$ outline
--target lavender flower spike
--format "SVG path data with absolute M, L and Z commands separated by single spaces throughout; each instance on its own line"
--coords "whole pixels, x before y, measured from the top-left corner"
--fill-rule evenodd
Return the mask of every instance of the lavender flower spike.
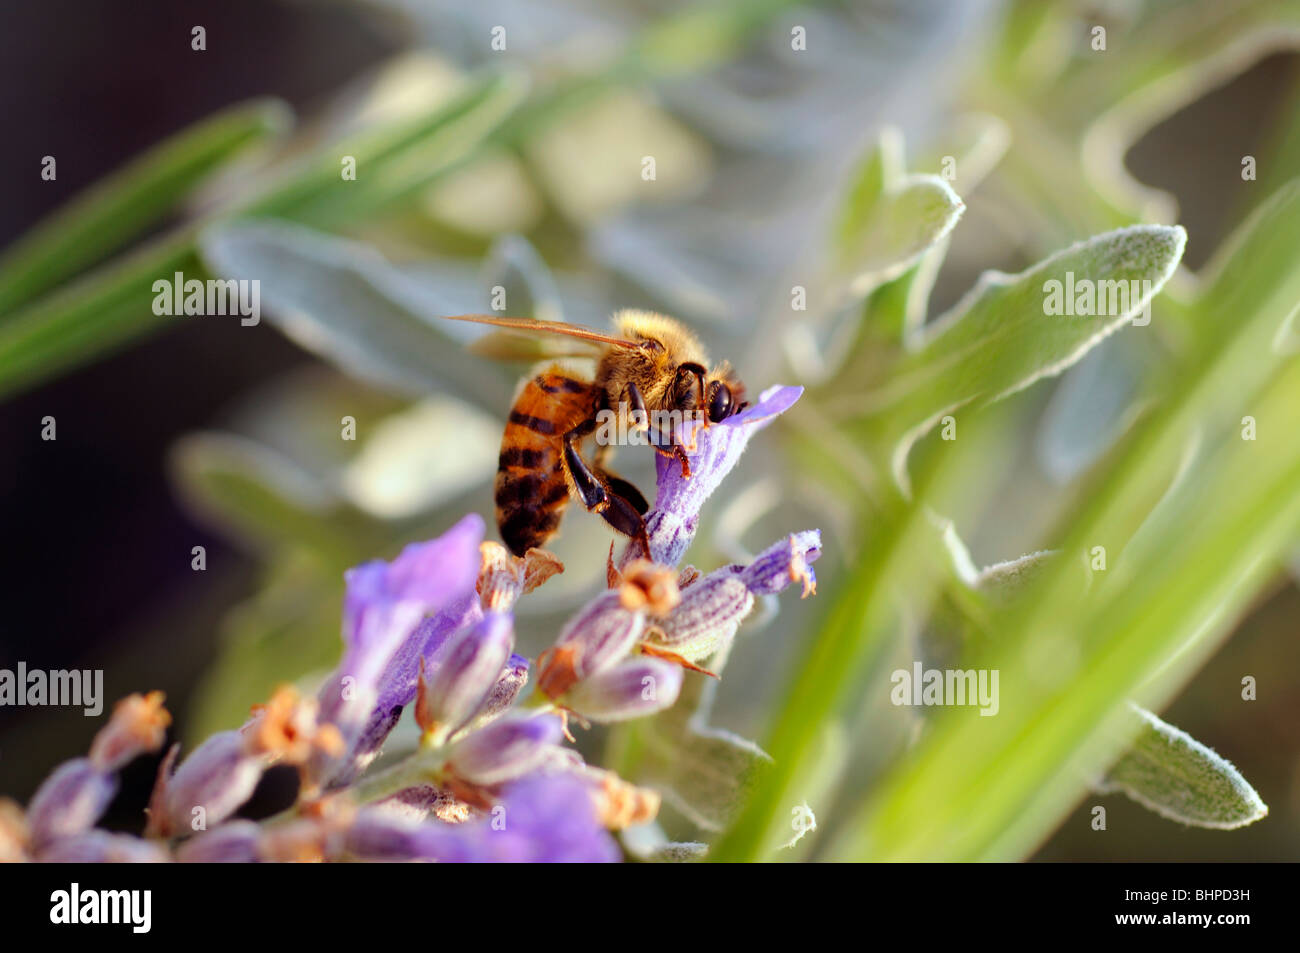
M 651 551 L 646 555 L 641 544 L 633 542 L 625 549 L 619 568 L 625 568 L 634 558 L 647 557 L 656 563 L 674 567 L 678 565 L 694 537 L 703 504 L 735 466 L 753 434 L 792 406 L 804 392 L 802 387 L 777 385 L 765 390 L 755 404 L 741 413 L 717 423 L 697 427 L 694 432 L 695 450 L 687 448 L 692 474 L 683 478 L 678 461 L 661 456 L 657 458 L 657 497 L 645 520 Z
M 481 517 L 471 513 L 437 540 L 407 546 L 393 562 L 371 561 L 347 572 L 343 630 L 346 647 L 340 666 L 319 692 L 321 719 L 339 727 L 350 755 L 342 763 L 316 759 L 312 772 L 318 784 L 337 779 L 340 772 L 355 773 L 362 752 L 372 758 L 396 719 L 393 713 L 413 699 L 420 655 L 431 654 L 430 641 L 439 643 L 478 608 L 473 591 L 479 568 L 478 548 L 485 528 Z M 421 627 L 425 615 L 435 616 Z
M 91 745 L 90 756 L 65 762 L 44 781 L 30 801 L 26 819 L 32 849 L 39 851 L 57 839 L 81 834 L 90 829 L 104 813 L 117 791 L 116 771 L 141 753 L 157 751 L 162 745 L 170 716 L 162 706 L 162 692 L 153 692 L 148 695 L 133 694 L 118 702 L 109 721 L 96 735 Z
M 265 769 L 278 762 L 301 766 L 311 761 L 318 752 L 336 758 L 342 751 L 342 740 L 335 726 L 317 723 L 315 699 L 301 700 L 294 689 L 288 686 L 280 688 L 241 730 L 217 733 L 198 746 L 169 779 L 165 765 L 159 776 L 150 821 L 151 833 L 167 836 L 207 829 L 228 817 L 252 795 Z

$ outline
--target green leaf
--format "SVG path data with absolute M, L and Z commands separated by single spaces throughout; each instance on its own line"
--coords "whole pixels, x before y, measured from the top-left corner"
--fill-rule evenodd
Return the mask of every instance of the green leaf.
M 402 197 L 405 189 L 426 185 L 455 169 L 473 143 L 480 142 L 519 91 L 517 84 L 504 79 L 489 79 L 469 84 L 464 92 L 430 115 L 369 137 L 376 165 L 371 174 L 383 178 L 384 162 L 399 162 L 401 174 L 384 186 L 364 189 L 375 205 L 362 207 L 340 177 L 335 149 L 318 155 L 238 209 L 218 209 L 206 219 L 95 270 L 69 286 L 36 301 L 0 323 L 0 397 L 9 394 L 51 374 L 86 362 L 174 319 L 153 314 L 153 282 L 179 271 L 191 279 L 208 277 L 197 256 L 196 239 L 201 224 L 233 214 L 295 214 L 338 222 L 341 216 L 360 217 Z M 482 122 L 475 111 L 481 108 L 487 115 Z M 444 133 L 459 130 L 450 141 Z
M 1268 809 L 1254 789 L 1233 765 L 1184 732 L 1164 722 L 1153 714 L 1137 706 L 1132 706 L 1141 727 L 1128 750 L 1111 768 L 1097 788 L 1101 793 L 1119 791 L 1161 816 L 1193 826 L 1218 829 L 1231 829 L 1247 825 L 1268 816 Z
M 0 397 L 9 395 L 51 375 L 84 364 L 124 345 L 130 340 L 177 319 L 152 312 L 153 282 L 178 271 L 195 278 L 204 274 L 193 249 L 192 233 L 188 232 L 155 242 L 0 320 Z
M 893 469 L 900 486 L 907 487 L 906 460 L 912 445 L 947 414 L 978 399 L 996 400 L 1022 389 L 1042 377 L 1055 375 L 1072 365 L 1100 341 L 1133 319 L 1162 288 L 1181 258 L 1187 234 L 1181 227 L 1135 226 L 1094 237 L 1058 253 L 1017 275 L 986 271 L 974 288 L 924 334 L 917 350 L 903 358 L 865 400 L 880 443 L 893 447 Z M 1108 313 L 1084 315 L 1047 314 L 1050 289 L 1081 288 L 1085 279 L 1093 289 L 1110 288 L 1101 282 L 1123 282 L 1124 295 Z M 1135 296 L 1126 293 L 1131 286 L 1139 290 Z
M 645 736 L 645 756 L 639 781 L 663 789 L 665 801 L 703 830 L 716 832 L 725 829 L 771 763 L 771 758 L 753 742 L 725 730 L 713 728 L 687 728 L 675 736 L 666 736 L 662 725 L 649 728 Z
M 1228 445 L 1177 486 L 1118 560 L 1097 578 L 1085 597 L 1078 589 L 1078 559 L 1061 560 L 1035 580 L 986 657 L 972 660 L 971 668 L 999 668 L 1005 690 L 998 718 L 972 719 L 956 711 L 942 713 L 922 747 L 872 797 L 855 827 L 840 840 L 837 856 L 861 859 L 1015 859 L 1032 850 L 1084 790 L 1084 781 L 1122 753 L 1124 699 L 1135 696 L 1145 705 L 1160 705 L 1205 660 L 1270 577 L 1300 530 L 1300 446 L 1281 438 L 1264 450 L 1245 440 Z M 1062 549 L 1080 554 L 1104 534 L 1106 522 L 1124 517 L 1124 489 L 1145 482 L 1141 466 L 1151 444 L 1138 438 L 1122 466 L 1106 475 L 1115 484 L 1102 497 L 1100 511 L 1084 510 Z M 1281 369 L 1251 404 L 1261 425 L 1281 434 L 1300 403 L 1300 367 Z M 1163 429 L 1157 419 L 1142 430 Z
M 890 183 L 888 163 L 878 151 L 866 163 L 851 191 L 850 199 L 835 229 L 833 271 L 823 283 L 825 300 L 832 309 L 846 297 L 861 297 L 880 284 L 904 273 L 930 248 L 950 233 L 966 206 L 946 182 L 936 175 L 908 175 Z
M 464 325 L 438 320 L 442 315 L 481 310 L 446 298 L 431 301 L 427 290 L 387 262 L 371 247 L 280 222 L 226 224 L 205 232 L 201 240 L 204 257 L 214 272 L 230 278 L 259 279 L 266 318 L 297 343 L 363 380 L 406 393 L 419 394 L 441 388 L 497 409 L 508 405 L 512 387 L 503 371 L 489 362 L 466 356 L 463 342 L 454 336 Z M 488 288 L 482 288 L 482 299 L 488 300 Z
M 304 549 L 324 558 L 329 565 L 347 566 L 362 538 L 377 536 L 366 517 L 346 504 L 315 477 L 295 466 L 289 459 L 258 443 L 228 434 L 198 433 L 185 437 L 172 448 L 171 463 L 176 485 L 186 503 L 208 522 L 237 537 L 248 549 L 272 553 L 283 548 Z
M 781 704 L 773 711 L 765 747 L 774 761 L 740 815 L 710 852 L 710 861 L 735 862 L 788 856 L 776 853 L 790 840 L 790 813 L 805 800 L 818 812 L 824 799 L 807 788 L 823 784 L 834 756 L 819 743 L 836 719 L 842 717 L 854 691 L 862 687 L 883 662 L 893 657 L 900 633 L 908 628 L 900 617 L 912 606 L 927 607 L 947 569 L 936 555 L 935 510 L 959 518 L 983 505 L 990 491 L 968 477 L 976 463 L 1004 454 L 1006 436 L 995 417 L 966 426 L 962 439 L 944 444 L 947 454 L 918 469 L 915 502 L 903 501 L 896 493 L 880 500 L 865 516 L 855 536 L 862 547 L 844 573 L 818 590 L 838 592 L 813 630 L 817 636 L 808 649 Z M 865 737 L 873 727 L 846 722 L 842 730 L 847 737 Z
M 220 111 L 156 145 L 75 198 L 23 236 L 0 257 L 0 313 L 8 312 L 130 241 L 191 193 L 202 181 L 255 144 L 266 142 L 284 132 L 292 121 L 288 107 L 279 100 L 261 100 Z

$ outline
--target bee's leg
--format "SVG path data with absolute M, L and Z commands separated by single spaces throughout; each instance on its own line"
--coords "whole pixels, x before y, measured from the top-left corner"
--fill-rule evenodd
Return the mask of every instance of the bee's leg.
M 626 387 L 628 403 L 631 408 L 632 414 L 640 416 L 633 419 L 632 429 L 639 431 L 648 431 L 650 427 L 649 416 L 644 398 L 637 385 L 633 382 L 629 382 Z
M 579 425 L 564 436 L 563 464 L 569 481 L 586 509 L 599 514 L 616 532 L 640 541 L 649 549 L 644 520 L 635 503 L 604 482 L 583 459 L 578 448 L 578 442 L 595 430 L 596 422 L 592 420 Z M 618 483 L 631 487 L 626 480 Z M 637 492 L 641 504 L 646 502 Z
M 679 370 L 692 374 L 696 379 L 698 391 L 698 408 L 705 413 L 705 423 L 708 424 L 707 409 L 707 389 L 706 385 L 707 371 L 703 366 L 697 363 L 691 362 L 680 365 Z
M 612 493 L 624 499 L 642 516 L 650 509 L 649 504 L 643 495 L 635 485 L 607 469 L 599 469 L 598 473 Z

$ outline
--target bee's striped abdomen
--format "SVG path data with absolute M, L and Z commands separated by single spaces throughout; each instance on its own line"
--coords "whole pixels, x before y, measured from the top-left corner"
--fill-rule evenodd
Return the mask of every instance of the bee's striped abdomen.
M 591 384 L 572 377 L 556 365 L 530 379 L 521 390 L 511 410 L 502 440 L 495 490 L 497 519 L 503 542 L 516 555 L 524 555 L 530 547 L 543 547 L 556 533 L 570 494 L 562 463 L 565 435 L 592 415 L 596 398 Z

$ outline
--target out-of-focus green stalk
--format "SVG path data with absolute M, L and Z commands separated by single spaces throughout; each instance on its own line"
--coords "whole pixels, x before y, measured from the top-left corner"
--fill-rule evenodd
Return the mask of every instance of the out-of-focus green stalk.
M 9 312 L 130 241 L 171 209 L 211 173 L 248 148 L 271 139 L 289 127 L 292 117 L 287 107 L 279 100 L 261 100 L 224 110 L 172 136 L 91 187 L 28 232 L 0 256 L 0 315 Z
M 612 63 L 593 74 L 561 82 L 516 109 L 510 98 L 521 90 L 513 78 L 500 77 L 469 82 L 465 92 L 434 115 L 378 133 L 355 151 L 359 166 L 369 168 L 365 181 L 346 193 L 338 189 L 338 157 L 332 153 L 308 160 L 293 177 L 276 181 L 266 192 L 239 204 L 214 211 L 208 220 L 233 216 L 281 216 L 314 225 L 359 224 L 472 159 L 479 151 L 515 144 L 585 102 L 613 88 L 710 66 L 733 54 L 755 32 L 783 10 L 803 5 L 789 0 L 732 0 L 701 10 L 687 10 L 656 23 Z M 194 226 L 140 254 L 106 264 L 71 287 L 0 320 L 0 397 L 32 385 L 47 375 L 84 363 L 161 325 L 149 309 L 147 290 L 153 280 L 169 275 L 181 262 L 188 277 L 206 278 L 195 256 Z M 56 227 L 53 219 L 44 246 L 65 248 L 76 238 L 65 222 Z M 452 142 L 446 131 L 457 126 L 473 130 L 460 142 Z M 102 196 L 96 220 L 120 197 Z M 59 270 L 61 278 L 90 259 L 85 256 Z M 106 235 L 97 254 L 122 243 Z M 508 107 L 490 123 L 494 104 Z M 46 282 L 31 285 L 26 295 L 50 285 Z M 103 332 L 78 325 L 103 323 Z M 394 171 L 395 180 L 384 182 L 387 171 Z M 151 264 L 160 268 L 150 276 Z

